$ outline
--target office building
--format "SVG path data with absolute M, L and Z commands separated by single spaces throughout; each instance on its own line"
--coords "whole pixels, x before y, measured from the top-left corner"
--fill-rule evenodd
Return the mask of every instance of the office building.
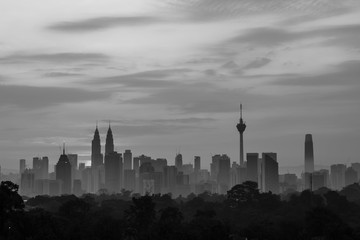
M 103 165 L 103 156 L 101 152 L 101 142 L 98 127 L 97 125 L 94 134 L 94 136 L 92 141 L 91 158 L 91 165 L 92 167 L 96 167 L 102 165 Z
M 358 181 L 358 175 L 356 171 L 356 170 L 351 167 L 348 167 L 345 172 L 345 186 L 347 186 L 351 184 L 359 182 Z
M 330 166 L 331 174 L 331 186 L 333 190 L 341 190 L 344 186 L 345 188 L 345 177 L 346 165 L 342 164 L 335 164 Z
M 175 167 L 176 167 L 178 171 L 182 171 L 183 163 L 182 154 L 178 153 L 175 158 Z
M 227 194 L 225 193 L 229 190 L 230 176 L 230 158 L 226 155 L 225 154 L 220 156 L 218 164 L 219 164 L 219 169 L 217 178 L 217 182 L 219 187 L 219 189 L 218 193 L 223 194 Z
M 20 175 L 25 171 L 26 167 L 26 160 L 24 159 L 20 159 L 19 162 L 20 168 L 19 169 L 19 173 Z
M 250 181 L 258 183 L 259 158 L 259 154 L 257 153 L 247 153 L 246 173 L 247 175 L 246 177 L 247 181 Z
M 71 188 L 72 183 L 71 172 L 71 164 L 66 154 L 65 153 L 65 145 L 63 149 L 63 153 L 60 157 L 55 167 L 56 176 L 56 180 L 61 181 L 61 194 L 70 194 L 72 193 Z
M 261 168 L 261 179 L 260 190 L 263 192 L 270 192 L 270 191 L 274 194 L 278 194 L 279 192 L 279 169 L 277 159 L 277 154 L 275 153 L 270 152 L 268 153 L 262 153 Z
M 127 170 L 131 170 L 132 168 L 132 154 L 131 150 L 125 150 L 124 155 L 123 153 L 124 162 L 123 167 L 124 171 Z
M 33 195 L 34 191 L 35 174 L 34 174 L 33 170 L 27 169 L 26 168 L 22 174 L 21 173 L 20 187 L 20 191 L 21 195 L 27 196 L 29 197 Z
M 314 157 L 313 146 L 312 135 L 310 134 L 306 134 L 305 139 L 305 152 L 304 156 L 305 166 L 305 173 L 312 173 L 314 170 Z

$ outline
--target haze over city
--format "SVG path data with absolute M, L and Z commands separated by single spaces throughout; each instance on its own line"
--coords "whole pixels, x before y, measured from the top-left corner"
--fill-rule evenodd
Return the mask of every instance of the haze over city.
M 68 1 L 39 0 L 35 3 L 28 1 L 7 1 L 1 3 L 0 44 L 0 164 L 3 169 L 18 169 L 19 159 L 24 158 L 30 161 L 35 156 L 49 156 L 51 166 L 58 161 L 60 153 L 59 146 L 65 141 L 69 152 L 78 153 L 81 161 L 90 160 L 91 142 L 97 120 L 102 143 L 104 143 L 109 119 L 113 130 L 115 149 L 120 152 L 130 148 L 134 156 L 144 154 L 157 158 L 166 158 L 173 165 L 176 152 L 182 152 L 184 163 L 192 162 L 194 156 L 201 156 L 203 167 L 209 166 L 212 155 L 225 153 L 234 161 L 239 162 L 239 134 L 235 126 L 239 120 L 239 102 L 244 106 L 243 116 L 247 126 L 244 136 L 244 152 L 275 152 L 280 166 L 302 166 L 304 159 L 304 135 L 310 132 L 313 136 L 315 164 L 349 163 L 358 161 L 360 105 L 360 2 L 355 0 L 335 1 L 320 0 L 288 1 L 215 0 L 167 1 L 144 0 L 118 1 Z

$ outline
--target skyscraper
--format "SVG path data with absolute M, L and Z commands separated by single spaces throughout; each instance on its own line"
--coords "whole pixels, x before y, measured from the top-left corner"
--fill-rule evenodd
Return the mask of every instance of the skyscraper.
M 277 159 L 277 154 L 275 153 L 269 152 L 271 153 L 262 153 L 261 168 L 261 188 L 260 188 L 262 192 L 267 192 L 271 191 L 272 193 L 277 194 L 279 193 L 279 171 Z
M 347 186 L 354 183 L 358 182 L 358 175 L 355 169 L 351 167 L 348 167 L 345 172 L 345 186 Z
M 21 174 L 25 171 L 26 165 L 26 160 L 25 159 L 21 159 L 19 160 L 20 166 L 19 173 Z
M 247 165 L 246 163 L 247 169 L 247 179 L 248 181 L 252 181 L 258 183 L 258 176 L 259 154 L 257 153 L 247 153 Z
M 95 129 L 94 136 L 92 142 L 91 162 L 91 166 L 94 167 L 95 167 L 99 166 L 103 164 L 103 156 L 101 153 L 101 142 L 99 132 L 98 130 L 98 126 L 96 126 L 96 131 Z
M 114 192 L 116 193 L 120 191 L 122 179 L 122 154 L 120 154 L 114 151 L 114 144 L 112 132 L 110 125 L 107 133 L 105 149 L 105 163 L 104 161 L 105 169 L 105 186 L 108 190 L 108 191 L 112 193 Z
M 218 190 L 220 194 L 227 194 L 225 193 L 229 190 L 230 176 L 230 158 L 226 155 L 224 154 L 223 156 L 222 154 L 219 160 L 219 169 L 217 179 L 217 181 L 219 188 Z
M 182 171 L 183 162 L 182 155 L 179 153 L 178 153 L 175 158 L 175 165 L 178 171 Z
M 331 172 L 331 183 L 332 189 L 337 190 L 341 190 L 344 186 L 345 188 L 345 177 L 346 165 L 342 164 L 335 164 L 330 166 Z
M 310 134 L 306 134 L 305 139 L 305 173 L 313 173 L 314 169 L 314 159 L 313 146 L 312 135 Z
M 236 126 L 238 131 L 239 131 L 240 137 L 240 166 L 243 166 L 244 164 L 244 160 L 243 143 L 243 132 L 245 131 L 246 127 L 246 125 L 242 118 L 242 104 L 240 104 L 240 118 L 239 122 Z
M 55 167 L 56 176 L 56 180 L 61 180 L 62 184 L 61 185 L 61 194 L 71 194 L 71 185 L 72 181 L 71 176 L 71 164 L 66 154 L 65 153 L 65 145 L 63 148 L 63 153 L 60 157 L 58 162 Z
M 125 150 L 123 157 L 124 159 L 124 170 L 131 170 L 132 168 L 132 154 L 131 150 Z
M 201 168 L 201 160 L 200 156 L 195 156 L 194 159 L 194 170 L 195 172 L 199 172 Z
M 107 132 L 105 148 L 105 156 L 109 154 L 114 152 L 114 145 L 113 136 L 110 124 L 109 123 L 109 127 Z

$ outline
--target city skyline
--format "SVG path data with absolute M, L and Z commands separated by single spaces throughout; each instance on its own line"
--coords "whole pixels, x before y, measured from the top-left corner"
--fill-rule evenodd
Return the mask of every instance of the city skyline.
M 142 0 L 101 2 L 85 1 L 80 2 L 39 0 L 36 4 L 16 1 L 2 3 L 3 14 L 0 24 L 0 164 L 2 169 L 18 169 L 19 159 L 31 160 L 34 156 L 49 156 L 49 165 L 55 165 L 59 156 L 59 146 L 65 140 L 69 152 L 79 153 L 79 161 L 91 160 L 91 145 L 95 124 L 98 119 L 103 154 L 108 121 L 111 120 L 116 152 L 122 152 L 130 148 L 134 156 L 143 154 L 159 158 L 165 158 L 172 164 L 179 148 L 185 163 L 192 162 L 194 156 L 201 156 L 203 166 L 209 166 L 213 154 L 228 154 L 232 162 L 239 162 L 239 134 L 234 127 L 238 122 L 238 104 L 242 102 L 247 127 L 244 133 L 244 153 L 276 151 L 279 166 L 302 166 L 304 161 L 304 134 L 312 133 L 314 139 L 315 163 L 328 166 L 332 164 L 358 162 L 360 103 L 359 69 L 360 65 L 360 2 L 349 0 L 334 3 L 322 0 L 292 1 L 273 1 L 225 0 L 220 4 L 216 1 L 193 0 L 186 3 L 174 0 L 162 1 Z

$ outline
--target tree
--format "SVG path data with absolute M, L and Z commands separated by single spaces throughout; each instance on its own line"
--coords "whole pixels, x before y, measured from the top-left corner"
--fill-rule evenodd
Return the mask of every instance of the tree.
M 20 211 L 24 209 L 24 203 L 21 197 L 18 193 L 18 188 L 20 187 L 16 184 L 15 184 L 10 181 L 4 181 L 6 182 L 1 182 L 0 187 L 0 216 L 4 216 L 4 214 L 6 214 L 10 213 L 14 211 Z
M 257 202 L 259 198 L 259 191 L 257 188 L 257 183 L 255 182 L 249 181 L 244 182 L 244 183 L 236 185 L 230 190 L 227 193 L 227 197 L 230 203 L 230 206 L 233 207 L 238 206 L 245 203 L 250 203 Z
M 147 230 L 150 225 L 155 219 L 156 215 L 155 208 L 155 204 L 152 200 L 151 196 L 147 195 L 139 198 L 132 198 L 133 205 L 131 205 L 129 210 L 126 212 L 127 218 L 133 226 L 137 227 L 139 231 L 140 230 Z
M 17 220 L 16 220 L 18 212 L 23 212 L 24 207 L 24 203 L 21 197 L 18 193 L 19 186 L 9 181 L 5 181 L 0 183 L 0 239 L 2 239 L 1 235 L 2 236 L 7 236 L 10 232 L 14 231 L 14 227 L 12 227 L 16 225 Z

